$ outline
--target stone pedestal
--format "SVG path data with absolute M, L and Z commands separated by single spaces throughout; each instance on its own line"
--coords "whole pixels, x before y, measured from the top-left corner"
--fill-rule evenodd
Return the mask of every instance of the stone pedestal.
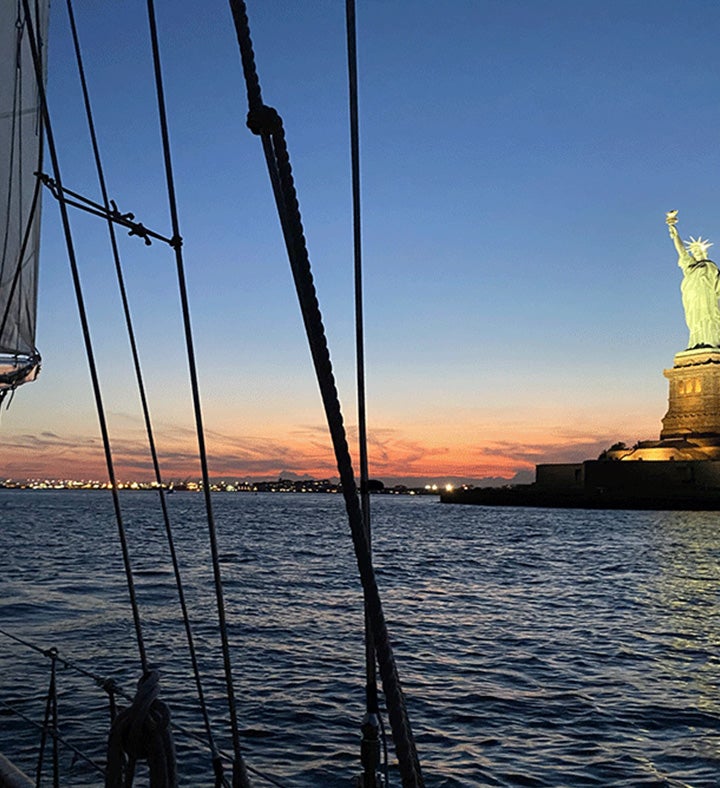
M 664 375 L 669 381 L 669 408 L 662 422 L 661 439 L 680 437 L 720 436 L 720 348 L 707 348 L 684 351 L 674 356 L 674 368 L 664 370 Z

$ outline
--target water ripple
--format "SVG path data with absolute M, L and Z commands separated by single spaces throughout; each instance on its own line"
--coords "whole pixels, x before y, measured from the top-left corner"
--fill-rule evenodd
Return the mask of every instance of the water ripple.
M 373 497 L 374 535 L 378 580 L 428 786 L 716 786 L 720 764 L 720 617 L 720 536 L 713 513 L 589 512 L 440 506 L 432 498 Z M 342 501 L 338 496 L 226 495 L 214 499 L 243 750 L 251 766 L 294 786 L 346 786 L 358 770 L 359 726 L 363 711 L 363 609 Z M 110 498 L 101 492 L 0 492 L 0 549 L 4 558 L 0 600 L 0 626 L 46 648 L 53 644 L 80 666 L 132 688 L 140 673 Z M 163 693 L 182 728 L 203 735 L 162 526 L 150 493 L 121 495 L 149 659 L 161 669 Z M 167 498 L 177 529 L 177 543 L 212 720 L 220 747 L 231 749 L 212 575 L 201 496 L 180 493 Z M 102 760 L 109 712 L 103 695 L 84 677 L 63 669 L 58 677 L 61 732 L 91 756 Z M 3 638 L 0 642 L 0 698 L 41 721 L 48 678 L 48 661 Z M 0 749 L 32 773 L 39 737 L 23 721 L 0 710 Z M 209 756 L 192 738 L 176 734 L 182 786 L 211 785 Z M 97 785 L 94 774 L 66 755 L 64 785 Z

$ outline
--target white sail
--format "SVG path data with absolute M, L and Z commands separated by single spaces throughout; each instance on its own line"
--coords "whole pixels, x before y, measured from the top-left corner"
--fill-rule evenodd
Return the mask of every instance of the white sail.
M 20 1 L 4 0 L 0 5 L 0 399 L 4 392 L 36 377 L 39 371 L 40 359 L 35 343 L 40 220 L 40 192 L 36 175 L 42 166 L 43 137 L 39 95 L 30 42 L 30 30 Z M 39 43 L 44 75 L 49 0 L 30 0 L 32 28 Z

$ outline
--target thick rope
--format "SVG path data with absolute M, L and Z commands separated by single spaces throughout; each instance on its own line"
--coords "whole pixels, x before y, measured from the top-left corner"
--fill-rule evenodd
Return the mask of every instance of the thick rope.
M 304 236 L 301 229 L 290 241 L 288 248 L 292 255 L 291 265 L 322 397 L 334 449 L 358 564 L 383 683 L 390 720 L 404 786 L 422 786 L 422 778 L 403 695 L 385 621 L 366 536 L 342 416 L 323 325 L 308 259 Z M 296 213 L 298 223 L 300 219 L 283 130 L 272 135 L 272 141 L 281 185 L 289 213 Z
M 234 788 L 246 788 L 250 785 L 241 751 L 231 660 L 217 537 L 211 499 L 211 492 L 198 379 L 183 258 L 173 172 L 156 22 L 153 0 L 147 0 L 147 4 L 161 133 L 170 214 L 172 226 L 177 273 L 181 304 L 198 445 L 215 585 L 215 592 L 222 649 L 226 688 L 229 710 L 234 757 L 233 784 Z
M 118 713 L 112 725 L 108 741 L 106 788 L 120 788 L 131 785 L 137 761 L 146 761 L 149 770 L 150 788 L 177 788 L 177 778 L 174 746 L 170 728 L 170 713 L 167 705 L 158 699 L 159 687 L 159 674 L 155 671 L 150 671 L 139 680 L 136 695 L 131 705 Z
M 67 208 L 64 200 L 61 196 L 59 203 L 61 218 L 86 353 L 102 440 L 122 554 L 139 655 L 143 672 L 147 671 L 147 659 L 130 558 L 120 504 L 108 429 L 88 321 Z M 43 68 L 33 26 L 28 0 L 22 0 L 32 53 L 38 92 L 40 100 L 48 148 L 52 164 L 54 178 L 58 186 L 62 185 L 59 162 L 52 129 L 43 78 Z
M 175 580 L 198 697 L 201 712 L 213 762 L 217 772 L 219 759 L 212 732 L 205 700 L 194 641 L 170 519 L 158 456 L 140 360 L 113 221 L 108 217 L 107 223 L 113 258 L 136 378 L 146 430 L 148 444 L 151 455 L 168 546 L 171 558 Z M 104 208 L 109 216 L 111 208 L 97 137 L 74 14 L 72 0 L 66 0 L 67 9 L 83 96 L 88 126 Z
M 388 634 L 367 540 L 326 339 L 310 266 L 306 243 L 281 118 L 273 108 L 263 105 L 254 59 L 245 3 L 241 0 L 229 0 L 239 43 L 249 102 L 248 127 L 261 138 L 308 340 L 334 449 L 354 546 L 386 699 L 403 785 L 409 788 L 424 784 L 402 690 Z

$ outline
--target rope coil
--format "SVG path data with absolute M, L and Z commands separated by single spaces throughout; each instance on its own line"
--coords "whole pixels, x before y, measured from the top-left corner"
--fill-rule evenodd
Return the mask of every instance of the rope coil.
M 159 699 L 159 672 L 151 670 L 144 674 L 138 682 L 137 692 L 131 705 L 118 713 L 112 725 L 108 741 L 106 788 L 121 788 L 125 785 L 131 785 L 137 761 L 144 761 L 148 764 L 151 788 L 175 788 L 177 781 L 174 744 L 170 728 L 170 712 L 168 706 Z

